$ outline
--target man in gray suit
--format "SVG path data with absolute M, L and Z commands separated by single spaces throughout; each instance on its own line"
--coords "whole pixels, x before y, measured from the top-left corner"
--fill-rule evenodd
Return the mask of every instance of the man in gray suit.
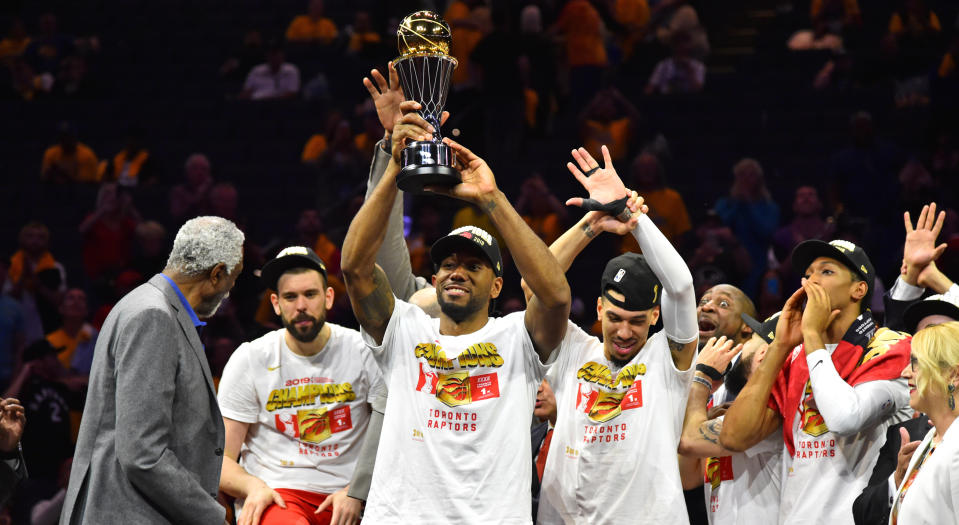
M 181 523 L 213 525 L 224 523 L 225 510 L 216 500 L 224 443 L 224 430 L 210 371 L 198 333 L 204 323 L 198 319 L 212 316 L 241 273 L 243 234 L 232 222 L 218 217 L 199 217 L 186 222 L 178 232 L 165 269 L 119 301 L 105 321 L 95 349 L 87 399 L 60 524 L 152 524 Z

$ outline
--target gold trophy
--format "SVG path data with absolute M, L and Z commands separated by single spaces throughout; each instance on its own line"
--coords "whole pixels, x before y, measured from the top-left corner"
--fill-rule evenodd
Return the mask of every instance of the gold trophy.
M 397 42 L 400 55 L 394 62 L 404 94 L 409 99 L 420 103 L 422 107 L 418 112 L 435 130 L 429 140 L 409 142 L 401 153 L 401 170 L 397 177 L 397 185 L 402 190 L 417 193 L 423 193 L 423 187 L 429 185 L 452 186 L 461 182 L 458 172 L 455 168 L 455 152 L 443 142 L 440 133 L 440 119 L 445 105 L 453 70 L 457 67 L 457 60 L 449 54 L 451 34 L 448 24 L 436 13 L 429 11 L 418 11 L 409 15 L 402 20 L 397 31 Z

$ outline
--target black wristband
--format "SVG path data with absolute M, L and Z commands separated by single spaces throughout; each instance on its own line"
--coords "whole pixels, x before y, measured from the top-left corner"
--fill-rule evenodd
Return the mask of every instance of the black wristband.
M 715 381 L 721 380 L 723 378 L 723 374 L 713 367 L 705 364 L 700 363 L 696 365 L 695 370 L 702 373 L 706 375 L 710 378 Z

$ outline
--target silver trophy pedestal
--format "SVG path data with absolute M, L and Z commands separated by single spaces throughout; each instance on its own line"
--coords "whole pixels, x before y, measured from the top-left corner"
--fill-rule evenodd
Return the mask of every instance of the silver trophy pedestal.
M 445 143 L 429 140 L 411 142 L 401 151 L 401 163 L 403 167 L 397 176 L 397 186 L 405 192 L 418 193 L 424 193 L 424 186 L 454 186 L 461 182 L 459 174 L 455 168 L 455 152 Z

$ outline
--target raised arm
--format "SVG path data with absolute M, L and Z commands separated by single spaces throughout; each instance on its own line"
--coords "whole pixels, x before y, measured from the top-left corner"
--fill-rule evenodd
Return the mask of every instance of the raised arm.
M 414 111 L 420 107 L 418 103 L 409 101 L 402 104 L 406 113 L 394 130 L 392 157 L 381 180 L 351 222 L 342 250 L 342 270 L 354 313 L 361 326 L 380 345 L 394 306 L 394 296 L 388 280 L 383 270 L 374 263 L 385 237 L 388 220 L 398 191 L 395 180 L 399 169 L 399 155 L 407 140 L 425 140 L 433 128 Z
M 704 373 L 697 371 L 690 388 L 679 446 L 679 453 L 685 456 L 698 458 L 727 456 L 733 453 L 718 442 L 723 423 L 720 418 L 708 418 L 707 405 L 711 393 L 715 392 L 719 382 L 714 382 Z M 725 370 L 734 357 L 741 351 L 742 345 L 733 346 L 733 340 L 723 336 L 718 339 L 710 338 L 699 355 L 696 363 L 706 365 L 720 371 Z
M 431 188 L 436 191 L 476 204 L 487 213 L 497 230 L 501 233 L 514 262 L 533 293 L 525 314 L 525 323 L 539 357 L 545 362 L 554 348 L 561 342 L 566 330 L 571 300 L 571 293 L 562 268 L 541 240 L 529 227 L 498 188 L 492 172 L 485 161 L 460 144 L 446 138 L 445 142 L 453 148 L 462 162 L 461 171 L 462 183 L 450 188 Z
M 773 432 L 782 427 L 783 420 L 778 411 L 768 407 L 768 401 L 774 384 L 786 359 L 792 351 L 803 339 L 801 326 L 802 318 L 802 304 L 806 296 L 804 290 L 800 287 L 786 302 L 777 324 L 774 340 L 769 346 L 765 357 L 761 364 L 753 371 L 744 387 L 725 415 L 719 443 L 726 449 L 739 452 L 743 451 L 760 442 Z
M 690 367 L 697 348 L 698 332 L 695 291 L 691 273 L 682 258 L 672 245 L 646 215 L 641 215 L 632 231 L 650 267 L 663 285 L 661 308 L 665 332 L 676 368 L 685 371 Z M 589 192 L 590 199 L 571 199 L 566 203 L 584 205 L 595 209 L 607 209 L 615 206 L 620 207 L 624 204 L 627 193 L 621 180 L 615 171 L 608 149 L 603 145 L 604 167 L 602 167 L 582 148 L 572 153 L 579 166 L 568 165 L 572 173 Z M 618 209 L 608 209 L 612 213 L 617 213 Z
M 379 120 L 385 131 L 385 136 L 374 148 L 374 154 L 370 169 L 365 200 L 369 200 L 374 190 L 384 175 L 391 159 L 393 129 L 403 116 L 399 105 L 405 100 L 395 67 L 388 63 L 389 84 L 380 72 L 374 69 L 371 73 L 372 80 L 364 77 L 363 82 L 369 93 L 376 109 Z M 383 270 L 386 275 L 395 296 L 407 302 L 416 291 L 430 286 L 427 280 L 413 275 L 408 250 L 403 231 L 403 191 L 397 191 L 394 197 L 387 222 L 385 237 L 376 257 L 376 262 Z

